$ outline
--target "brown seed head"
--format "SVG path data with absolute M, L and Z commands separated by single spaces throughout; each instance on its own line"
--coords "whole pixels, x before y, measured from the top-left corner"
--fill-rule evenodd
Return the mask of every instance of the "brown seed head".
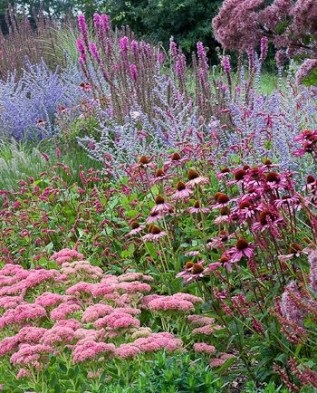
M 132 221 L 131 226 L 132 229 L 135 229 L 140 227 L 139 223 L 135 221 Z
M 270 182 L 274 182 L 278 183 L 280 180 L 279 175 L 275 172 L 271 172 L 266 175 L 266 181 Z
M 229 260 L 227 256 L 224 255 L 220 257 L 219 262 L 224 263 L 228 262 Z
M 161 177 L 165 175 L 165 173 L 162 169 L 158 169 L 156 172 L 155 176 L 157 177 Z
M 200 205 L 199 201 L 196 201 L 194 204 L 194 208 L 198 209 L 199 207 L 200 209 Z
M 268 166 L 272 165 L 272 161 L 268 159 L 267 158 L 264 162 L 264 165 Z
M 156 205 L 163 204 L 165 203 L 165 199 L 161 196 L 157 196 L 155 199 L 155 201 Z
M 244 165 L 243 168 L 246 172 L 248 169 L 250 169 L 250 166 L 248 165 Z
M 161 229 L 158 227 L 154 225 L 152 225 L 150 231 L 151 234 L 157 234 L 161 233 Z
M 249 244 L 248 243 L 245 239 L 241 238 L 237 241 L 236 246 L 236 248 L 240 251 L 241 251 L 247 248 Z
M 177 161 L 181 159 L 181 158 L 180 154 L 175 152 L 175 154 L 174 152 L 171 158 L 172 161 Z
M 193 180 L 199 177 L 199 173 L 194 169 L 190 169 L 187 174 L 188 180 Z
M 225 204 L 229 202 L 230 200 L 230 199 L 227 195 L 223 193 L 219 193 L 217 200 L 217 202 L 221 204 Z
M 246 171 L 243 169 L 238 170 L 235 174 L 235 180 L 238 181 L 243 180 L 244 176 L 246 175 Z
M 230 172 L 229 168 L 226 167 L 221 169 L 221 173 L 225 174 L 223 173 L 229 173 Z
M 186 263 L 184 267 L 186 269 L 191 269 L 193 267 L 194 263 L 190 261 Z
M 228 207 L 224 207 L 220 209 L 220 214 L 221 216 L 225 216 L 230 214 L 230 209 Z
M 289 252 L 292 253 L 296 254 L 298 252 L 302 251 L 302 247 L 297 243 L 291 243 L 289 247 Z
M 271 212 L 267 210 L 265 210 L 261 212 L 259 216 L 259 220 L 262 226 L 268 224 L 268 218 L 270 221 L 274 221 L 275 217 L 275 215 Z
M 144 165 L 145 165 L 150 163 L 150 159 L 144 155 L 143 155 L 139 158 L 138 163 Z
M 202 272 L 203 272 L 204 268 L 201 264 L 195 263 L 194 265 L 193 263 L 192 269 L 192 273 L 194 274 L 198 274 Z
M 306 179 L 306 183 L 309 184 L 316 182 L 315 181 L 315 180 L 314 176 L 310 175 L 308 175 Z
M 186 187 L 185 183 L 181 182 L 178 182 L 177 186 L 176 187 L 177 190 L 180 191 L 184 190 Z

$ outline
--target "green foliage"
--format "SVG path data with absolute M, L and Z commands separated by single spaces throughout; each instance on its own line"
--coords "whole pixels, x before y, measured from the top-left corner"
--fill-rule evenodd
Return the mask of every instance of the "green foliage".
M 185 53 L 190 54 L 194 48 L 197 41 L 201 41 L 205 43 L 207 47 L 211 48 L 215 47 L 216 43 L 212 38 L 212 34 L 210 25 L 211 19 L 216 13 L 222 1 L 217 0 L 211 1 L 205 0 L 198 2 L 194 0 L 185 0 L 181 1 L 175 0 L 163 0 L 159 1 L 153 0 L 124 1 L 108 0 L 102 8 L 102 10 L 110 14 L 113 22 L 116 26 L 129 25 L 137 35 L 155 42 L 162 42 L 166 49 L 172 35 L 176 42 L 181 45 Z
M 317 68 L 313 68 L 302 80 L 301 83 L 306 86 L 317 86 Z

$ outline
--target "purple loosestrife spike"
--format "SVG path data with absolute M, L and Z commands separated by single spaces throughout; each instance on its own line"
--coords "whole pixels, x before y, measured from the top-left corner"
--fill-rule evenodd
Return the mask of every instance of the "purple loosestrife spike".
M 175 60 L 178 54 L 178 51 L 177 46 L 173 39 L 173 37 L 171 37 L 170 42 L 170 46 L 169 48 L 170 54 L 172 57 L 175 62 Z
M 89 43 L 89 50 L 91 54 L 99 64 L 100 61 L 100 58 L 97 47 L 95 43 Z
M 101 19 L 102 25 L 101 23 L 102 29 L 106 33 L 110 31 L 110 19 L 108 15 L 104 14 L 102 16 L 101 14 Z
M 82 35 L 82 37 L 85 43 L 88 44 L 88 34 L 86 20 L 84 15 L 82 14 L 78 16 L 78 26 L 80 31 Z
M 224 56 L 222 59 L 222 66 L 226 74 L 230 74 L 231 70 L 230 60 L 229 56 Z
M 80 39 L 77 39 L 76 43 L 77 49 L 80 55 L 80 60 L 81 58 L 84 63 L 85 63 L 87 59 L 86 58 L 86 52 L 83 40 L 79 38 Z
M 261 38 L 260 47 L 260 59 L 262 62 L 266 59 L 268 51 L 268 39 L 267 37 L 263 37 Z
M 130 64 L 129 70 L 130 68 L 130 73 L 131 79 L 135 82 L 136 82 L 138 75 L 137 68 L 135 64 Z
M 120 52 L 126 54 L 128 50 L 129 46 L 129 38 L 125 36 L 120 39 L 119 44 Z

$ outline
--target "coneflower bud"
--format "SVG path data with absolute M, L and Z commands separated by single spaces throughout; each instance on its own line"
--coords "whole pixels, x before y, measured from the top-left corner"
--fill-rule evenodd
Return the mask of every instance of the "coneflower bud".
M 199 173 L 195 170 L 194 169 L 190 169 L 187 174 L 188 180 L 193 180 L 199 177 Z
M 244 250 L 244 249 L 248 248 L 249 244 L 248 243 L 245 239 L 241 238 L 237 241 L 236 246 L 236 248 L 240 251 Z

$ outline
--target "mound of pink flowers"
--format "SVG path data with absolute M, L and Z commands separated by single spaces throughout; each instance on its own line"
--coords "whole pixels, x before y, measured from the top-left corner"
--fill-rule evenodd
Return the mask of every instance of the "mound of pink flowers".
M 104 274 L 101 268 L 94 266 L 75 250 L 64 249 L 50 257 L 57 264 L 55 269 L 40 268 L 27 270 L 18 265 L 6 264 L 0 271 L 0 357 L 8 357 L 19 378 L 28 377 L 34 371 L 39 372 L 47 367 L 51 356 L 69 356 L 73 364 L 103 361 L 107 358 L 132 358 L 138 355 L 161 350 L 174 351 L 183 350 L 183 341 L 170 332 L 153 332 L 148 326 L 142 326 L 139 318 L 143 309 L 151 311 L 170 311 L 183 315 L 186 322 L 190 312 L 195 311 L 195 305 L 203 301 L 198 297 L 183 293 L 177 293 L 172 296 L 150 295 L 153 277 L 139 273 L 126 273 L 119 276 Z M 214 352 L 213 348 L 207 346 L 202 349 L 198 346 L 195 350 Z M 213 322 L 212 318 L 205 323 Z

